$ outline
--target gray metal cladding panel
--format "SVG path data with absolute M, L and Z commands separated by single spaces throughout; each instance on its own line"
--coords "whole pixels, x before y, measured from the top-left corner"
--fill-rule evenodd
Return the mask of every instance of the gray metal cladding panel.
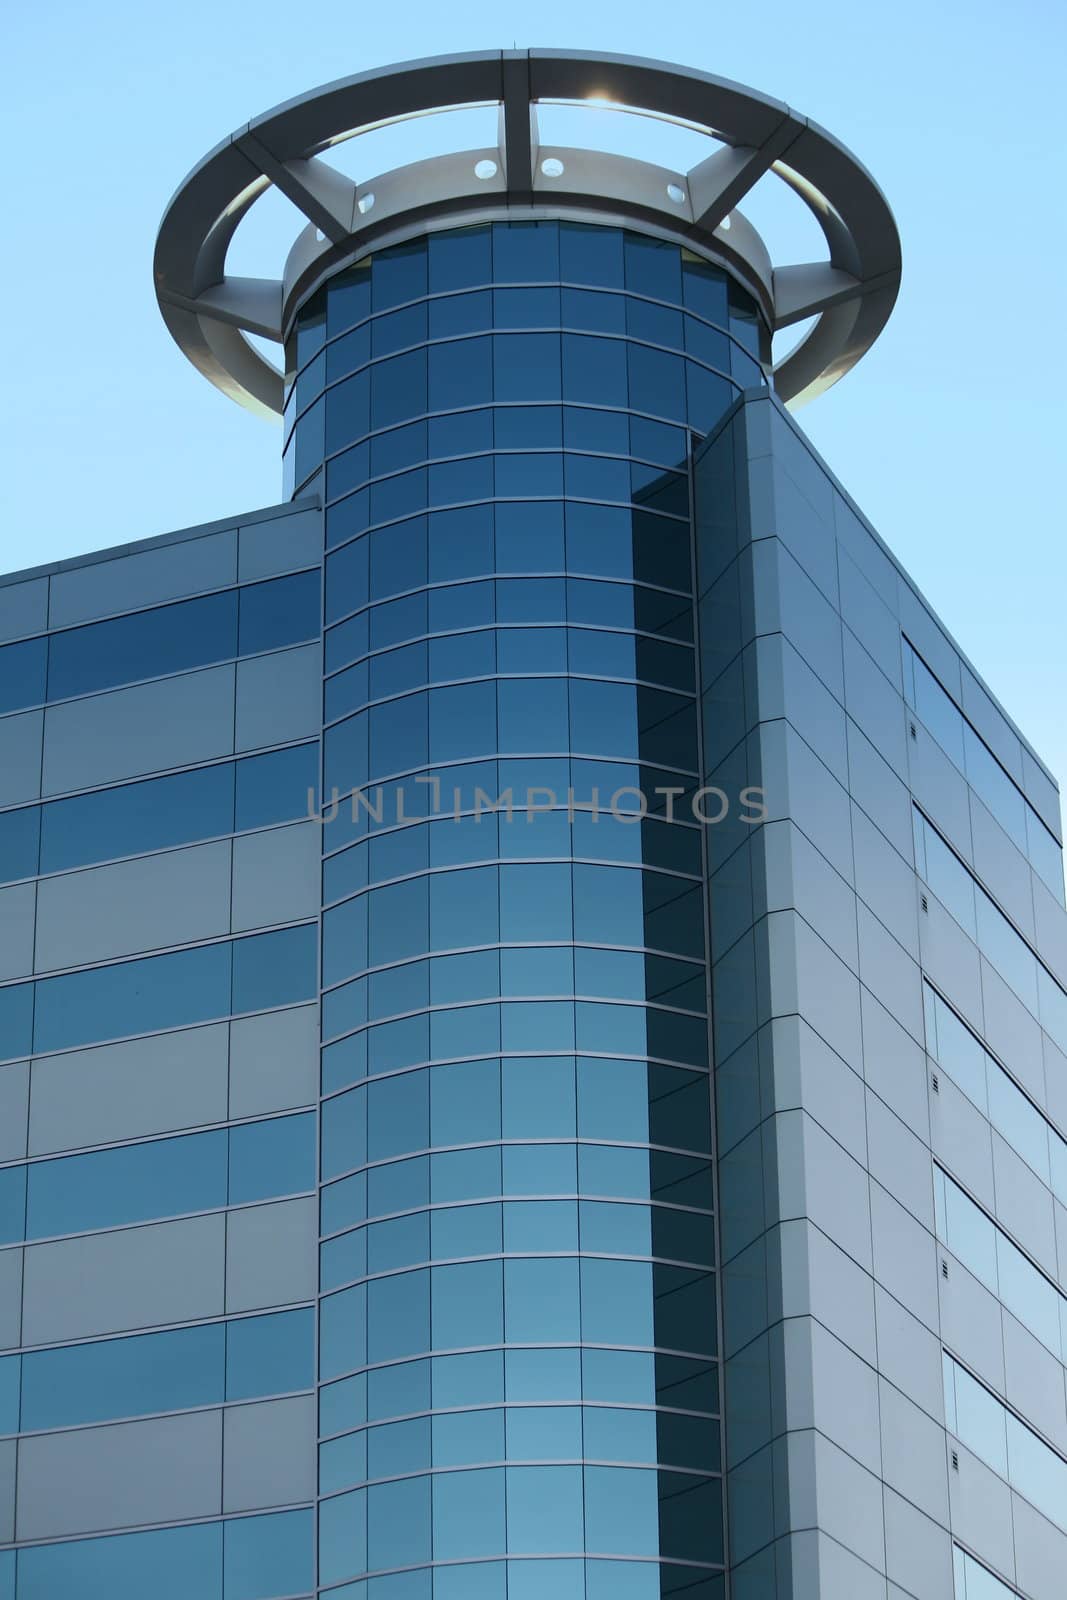
M 205 760 L 233 752 L 233 666 L 223 666 L 49 707 L 45 718 L 44 793 L 53 794 Z
M 47 878 L 38 887 L 36 969 L 41 972 L 208 939 L 230 932 L 230 843 L 224 841 Z
M 32 1540 L 162 1521 L 211 1516 L 221 1510 L 222 1412 L 211 1411 L 24 1438 L 19 1445 L 17 1529 L 19 1539 Z
M 34 1246 L 25 1250 L 23 1337 L 27 1343 L 58 1341 L 221 1314 L 224 1309 L 225 1241 L 224 1216 L 216 1215 L 123 1230 Z
M 162 1133 L 227 1119 L 227 1026 L 222 1023 L 41 1058 L 34 1063 L 29 1143 L 32 1155 Z
M 232 530 L 94 562 L 53 574 L 50 580 L 50 627 L 62 627 L 123 611 L 133 610 L 232 584 L 236 581 L 236 531 Z

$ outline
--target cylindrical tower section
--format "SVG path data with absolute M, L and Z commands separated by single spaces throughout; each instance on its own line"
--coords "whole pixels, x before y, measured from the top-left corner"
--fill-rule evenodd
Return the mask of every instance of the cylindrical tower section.
M 334 277 L 300 314 L 289 457 L 301 482 L 324 465 L 327 508 L 324 783 L 338 814 L 324 826 L 320 1584 L 427 1600 L 719 1596 L 723 1553 L 702 841 L 690 802 L 699 780 L 687 430 L 714 424 L 743 384 L 758 380 L 756 311 L 720 271 L 672 244 L 616 228 L 543 220 L 445 230 L 383 251 Z

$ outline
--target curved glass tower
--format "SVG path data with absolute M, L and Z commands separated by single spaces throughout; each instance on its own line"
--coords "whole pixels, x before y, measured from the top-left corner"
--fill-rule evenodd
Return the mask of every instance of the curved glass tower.
M 839 143 L 789 107 L 702 73 L 624 57 L 517 51 L 429 60 L 332 83 L 249 123 L 200 163 L 170 203 L 156 246 L 156 289 L 168 328 L 212 383 L 283 422 L 284 505 L 0 579 L 0 1600 L 950 1600 L 1062 1600 L 1067 1557 L 1067 929 L 1056 784 L 787 413 L 847 373 L 884 326 L 900 276 L 896 226 L 874 182 Z M 231 276 L 226 254 L 241 217 L 272 187 L 305 217 L 279 280 Z M 813 213 L 826 246 L 821 260 L 776 262 L 741 207 L 764 177 Z M 390 139 L 410 151 L 433 128 L 424 160 L 381 171 Z M 780 360 L 773 335 L 808 325 Z
M 760 381 L 758 313 L 721 271 L 670 243 L 615 228 L 543 219 L 449 229 L 382 251 L 328 281 L 297 317 L 288 450 L 299 488 L 324 466 L 326 499 L 324 825 L 320 1581 L 396 1572 L 397 1594 L 444 1597 L 719 1595 L 723 1560 L 703 851 L 690 802 L 702 772 L 696 685 L 688 433 L 714 424 L 745 382 Z

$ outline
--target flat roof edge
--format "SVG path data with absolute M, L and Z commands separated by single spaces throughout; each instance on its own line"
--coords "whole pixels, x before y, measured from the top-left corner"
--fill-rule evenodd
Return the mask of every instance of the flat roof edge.
M 251 526 L 261 522 L 277 520 L 294 513 L 323 509 L 318 495 L 303 498 L 221 518 L 137 540 L 129 541 L 56 561 L 0 574 L 0 589 L 12 587 L 22 583 L 102 563 L 119 558 L 194 540 L 228 530 Z

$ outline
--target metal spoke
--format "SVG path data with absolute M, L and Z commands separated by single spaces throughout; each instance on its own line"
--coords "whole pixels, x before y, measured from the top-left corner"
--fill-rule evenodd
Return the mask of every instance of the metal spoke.
M 282 309 L 283 287 L 281 281 L 244 277 L 226 277 L 221 284 L 209 288 L 186 306 L 199 315 L 278 342 L 282 342 Z
M 797 137 L 801 126 L 787 115 L 778 124 L 768 138 L 757 147 L 742 145 L 722 147 L 689 171 L 687 180 L 697 225 L 708 231 L 714 231 Z
M 775 328 L 784 328 L 857 297 L 864 292 L 864 285 L 851 274 L 832 266 L 828 261 L 793 265 L 773 269 Z
M 240 149 L 307 218 L 334 243 L 341 243 L 352 233 L 357 215 L 357 187 L 347 177 L 317 157 L 305 158 L 284 162 L 277 160 L 258 139 L 249 133 L 236 141 Z
M 509 189 L 521 193 L 530 193 L 533 187 L 533 169 L 536 156 L 536 107 L 531 101 L 529 59 L 506 59 L 502 62 L 501 153 L 503 167 Z

